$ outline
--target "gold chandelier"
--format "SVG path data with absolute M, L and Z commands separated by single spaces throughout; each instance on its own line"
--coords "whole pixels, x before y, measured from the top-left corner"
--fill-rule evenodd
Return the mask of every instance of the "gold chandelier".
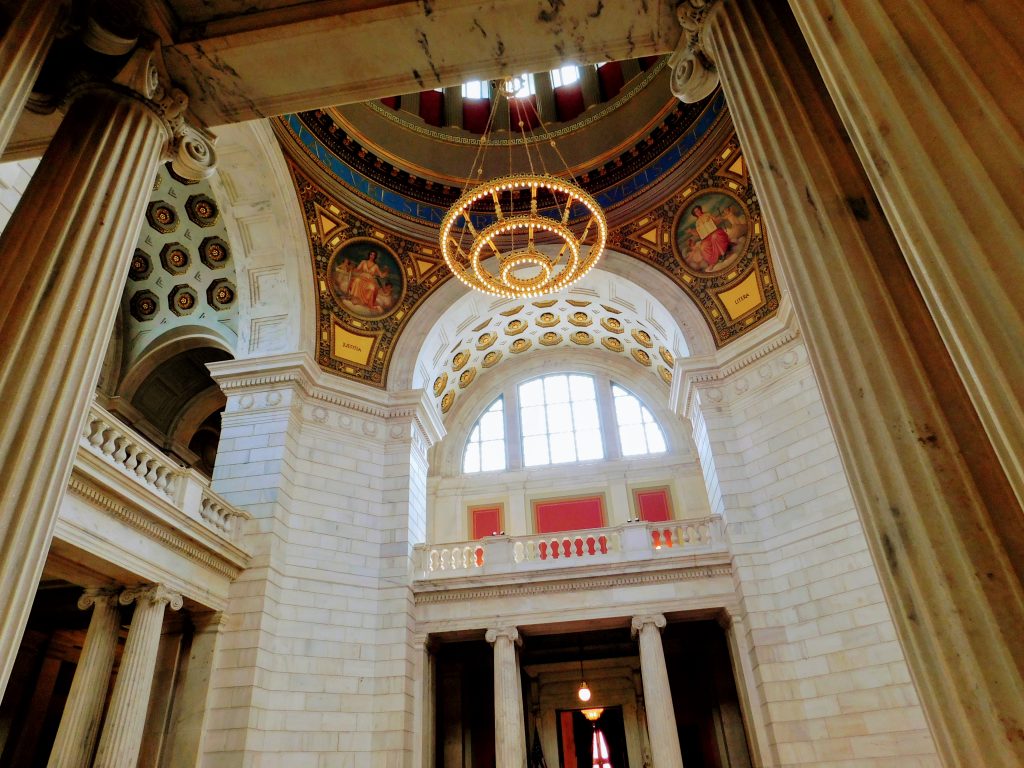
M 508 175 L 473 185 L 473 177 L 483 173 L 483 163 L 500 97 L 509 103 L 509 124 L 513 110 L 510 94 L 517 88 L 518 78 L 504 81 L 498 89 L 464 193 L 443 218 L 440 233 L 440 245 L 444 259 L 454 275 L 470 288 L 492 295 L 509 298 L 533 297 L 558 291 L 579 280 L 596 265 L 608 239 L 605 215 L 594 198 L 577 185 L 553 138 L 550 142 L 570 181 L 547 172 L 542 153 L 536 149 L 537 171 L 530 146 L 536 141 L 527 139 L 521 104 L 516 110 L 529 172 L 514 173 L 510 146 Z M 546 131 L 546 126 L 537 114 L 539 124 Z

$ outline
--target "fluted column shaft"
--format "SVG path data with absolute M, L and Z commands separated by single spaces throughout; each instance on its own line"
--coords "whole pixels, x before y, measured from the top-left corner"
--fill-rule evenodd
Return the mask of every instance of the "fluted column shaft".
M 0 155 L 4 151 L 24 108 L 53 40 L 63 12 L 63 3 L 52 0 L 41 2 L 22 0 L 21 7 L 0 41 Z
M 1024 236 L 1024 50 L 1020 4 L 996 0 L 900 0 L 791 0 L 792 9 L 924 298 L 1022 505 L 1024 501 L 1024 310 L 1018 290 L 1024 283 L 1024 259 L 1018 257 Z
M 113 690 L 93 768 L 135 768 L 139 756 L 160 641 L 165 608 L 169 604 L 174 611 L 182 606 L 182 597 L 157 586 L 122 592 L 120 599 L 121 604 L 137 603 L 135 609 Z
M 1007 767 L 1024 764 L 1024 739 L 1007 738 L 1007 733 L 1024 733 L 1024 595 L 1021 584 L 1024 550 L 1018 503 L 938 331 L 793 20 L 779 4 L 744 0 L 722 0 L 711 13 L 701 39 L 717 66 L 776 254 L 783 266 L 865 532 L 900 639 L 945 765 Z
M 75 673 L 47 768 L 87 768 L 90 764 L 98 733 L 113 665 L 120 623 L 116 594 L 109 590 L 87 590 L 77 604 L 84 610 L 93 605 L 93 611 L 82 652 Z
M 0 604 L 0 690 L 5 686 L 32 603 L 82 429 L 117 311 L 133 247 L 141 227 L 157 164 L 171 136 L 164 122 L 143 101 L 112 90 L 95 90 L 79 96 L 72 104 L 0 239 L 0 394 L 6 416 L 0 423 L 0 590 L 6 597 Z
M 633 617 L 632 632 L 639 642 L 641 672 L 652 756 L 654 768 L 682 768 L 683 764 L 666 663 L 660 634 L 667 622 L 663 615 L 654 615 Z
M 516 655 L 516 647 L 522 643 L 517 628 L 507 627 L 487 630 L 486 639 L 494 648 L 495 743 L 496 757 L 496 768 L 525 768 L 526 760 L 525 724 L 522 701 L 519 666 Z

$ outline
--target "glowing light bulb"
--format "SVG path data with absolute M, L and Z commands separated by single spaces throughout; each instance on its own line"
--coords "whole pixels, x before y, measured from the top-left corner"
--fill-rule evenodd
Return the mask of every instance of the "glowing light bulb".
M 582 682 L 578 691 L 578 697 L 581 702 L 588 702 L 591 698 L 592 694 L 585 681 Z

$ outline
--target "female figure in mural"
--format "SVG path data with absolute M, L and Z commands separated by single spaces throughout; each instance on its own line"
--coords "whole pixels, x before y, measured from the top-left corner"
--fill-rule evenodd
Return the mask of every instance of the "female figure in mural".
M 726 256 L 732 244 L 728 234 L 719 224 L 715 217 L 710 213 L 705 213 L 702 206 L 698 205 L 693 207 L 692 214 L 696 220 L 695 228 L 700 241 L 701 252 L 708 269 L 712 268 L 722 259 Z
M 377 262 L 378 254 L 376 250 L 370 250 L 365 259 L 358 264 L 352 274 L 349 286 L 349 292 L 353 300 L 372 310 L 376 308 L 378 294 L 381 282 L 387 277 L 388 272 L 380 267 Z

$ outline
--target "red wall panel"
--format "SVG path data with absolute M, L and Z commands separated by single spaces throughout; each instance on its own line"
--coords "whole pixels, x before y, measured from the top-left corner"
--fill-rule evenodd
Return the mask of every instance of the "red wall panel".
M 672 510 L 668 490 L 663 488 L 661 489 L 639 490 L 634 492 L 634 496 L 637 514 L 641 520 L 648 522 L 660 522 L 672 519 Z
M 501 507 L 497 505 L 489 507 L 476 507 L 470 508 L 470 513 L 472 533 L 472 539 L 479 539 L 499 533 L 503 530 L 501 518 Z
M 605 527 L 603 495 L 593 497 L 543 501 L 534 503 L 536 529 L 538 533 L 551 533 Z

